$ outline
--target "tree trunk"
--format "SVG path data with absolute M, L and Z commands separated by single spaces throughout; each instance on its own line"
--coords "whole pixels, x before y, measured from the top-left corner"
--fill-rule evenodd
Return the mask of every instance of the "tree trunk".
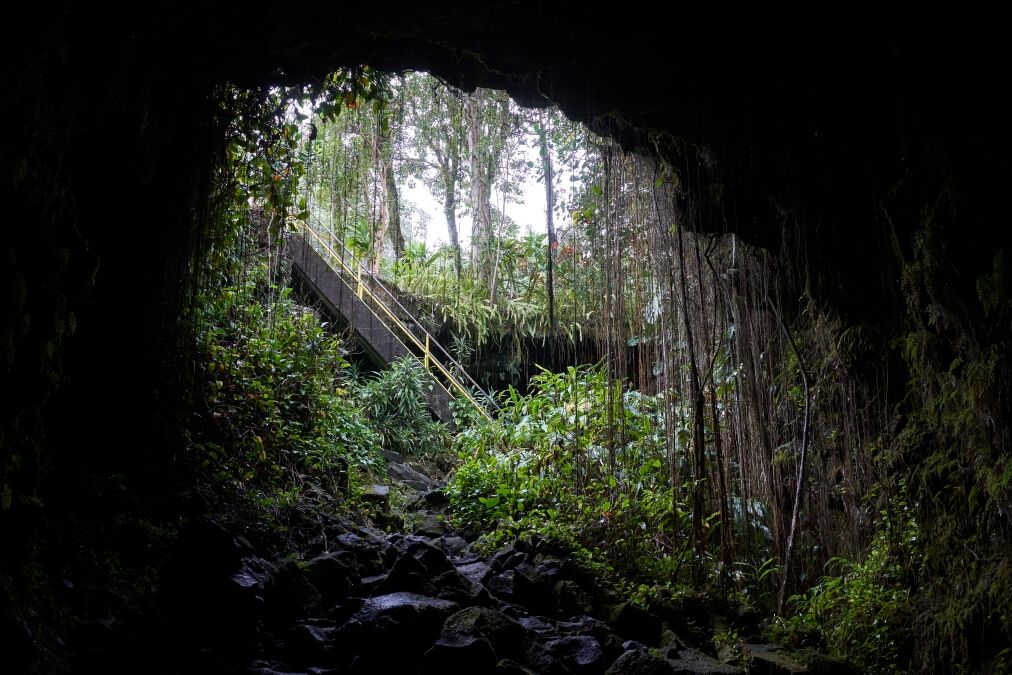
M 705 551 L 705 543 L 703 527 L 705 468 L 705 432 L 704 401 L 695 351 L 694 337 L 689 315 L 689 305 L 687 288 L 686 261 L 683 242 L 683 226 L 678 225 L 678 249 L 683 319 L 690 365 L 690 398 L 693 410 L 693 502 L 692 525 L 697 562 L 701 559 Z M 702 582 L 701 571 L 697 563 L 693 568 L 694 581 Z
M 482 268 L 482 254 L 488 246 L 491 229 L 491 212 L 489 182 L 489 150 L 482 147 L 482 104 L 484 99 L 481 89 L 476 89 L 474 93 L 467 96 L 465 102 L 465 110 L 467 118 L 467 139 L 471 187 L 472 233 L 470 251 L 470 259 L 476 267 L 479 279 L 488 279 L 488 272 Z
M 405 247 L 405 239 L 402 229 L 399 208 L 399 196 L 395 180 L 393 161 L 392 139 L 388 139 L 383 168 L 386 197 L 385 201 L 388 220 L 388 226 L 394 250 L 395 257 L 399 259 L 403 255 Z
M 555 318 L 554 263 L 554 254 L 557 244 L 553 220 L 554 195 L 553 182 L 553 168 L 548 133 L 542 112 L 539 117 L 541 131 L 539 135 L 540 139 L 546 198 L 546 222 L 548 245 L 546 260 L 546 285 L 550 331 L 554 332 L 556 323 Z
M 375 174 L 373 178 L 374 209 L 378 209 L 378 218 L 374 223 L 370 254 L 370 268 L 374 276 L 379 274 L 383 245 L 389 224 L 387 189 L 385 174 L 385 164 L 382 160 L 381 143 L 380 116 L 378 112 L 374 118 L 371 148 L 372 169 Z M 377 183 L 381 194 L 377 195 Z
M 786 336 L 797 361 L 802 380 L 804 392 L 804 407 L 800 458 L 798 463 L 792 512 L 782 570 L 781 582 L 778 598 L 778 612 L 783 613 L 791 563 L 801 503 L 803 483 L 805 479 L 810 416 L 810 388 L 806 365 L 793 337 L 784 323 L 781 315 L 777 312 L 777 317 Z
M 459 279 L 461 270 L 460 249 L 460 236 L 456 228 L 456 198 L 453 194 L 453 188 L 446 189 L 446 197 L 443 201 L 443 216 L 446 217 L 446 230 L 449 234 L 449 242 L 453 249 L 453 266 L 456 271 L 456 278 Z

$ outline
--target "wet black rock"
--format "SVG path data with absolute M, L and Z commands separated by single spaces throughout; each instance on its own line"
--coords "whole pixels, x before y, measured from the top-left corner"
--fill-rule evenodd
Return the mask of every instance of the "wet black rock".
M 500 659 L 518 656 L 523 653 L 526 630 L 520 623 L 501 612 L 483 607 L 468 607 L 447 618 L 440 633 L 444 636 L 456 634 L 478 636 L 486 639 Z
M 739 675 L 744 671 L 734 666 L 719 662 L 700 651 L 695 649 L 688 649 L 678 652 L 678 658 L 668 658 L 667 660 L 672 669 L 673 675 Z
M 454 633 L 441 636 L 425 654 L 420 672 L 426 675 L 458 674 L 463 675 L 490 672 L 497 662 L 496 655 L 488 641 L 481 636 Z
M 366 599 L 361 608 L 350 617 L 336 635 L 337 648 L 349 658 L 341 666 L 354 673 L 399 672 L 417 672 L 422 656 L 435 642 L 444 619 L 460 609 L 456 603 L 407 592 L 398 592 Z
M 612 608 L 609 614 L 609 621 L 615 633 L 625 638 L 636 640 L 650 646 L 656 646 L 659 642 L 661 631 L 661 623 L 660 619 L 643 609 L 629 602 L 624 602 Z
M 645 648 L 635 648 L 624 653 L 616 659 L 606 671 L 606 675 L 671 675 L 674 671 L 671 665 L 665 660 L 649 653 Z
M 563 662 L 572 673 L 594 675 L 602 673 L 605 667 L 604 653 L 598 641 L 594 637 L 583 635 L 558 638 L 546 643 L 545 648 L 547 652 L 557 659 Z
M 339 550 L 325 553 L 312 559 L 307 563 L 305 571 L 309 579 L 320 592 L 325 602 L 336 602 L 340 597 L 357 593 L 361 584 L 361 576 L 356 557 L 352 552 L 345 550 Z

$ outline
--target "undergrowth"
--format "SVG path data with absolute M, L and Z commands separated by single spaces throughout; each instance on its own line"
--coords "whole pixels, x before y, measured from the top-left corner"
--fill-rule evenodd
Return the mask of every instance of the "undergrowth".
M 197 365 L 201 373 L 199 392 L 195 400 L 190 452 L 211 481 L 236 483 L 247 486 L 267 508 L 293 504 L 308 487 L 339 498 L 353 491 L 357 473 L 348 468 L 377 466 L 381 438 L 347 387 L 343 373 L 349 366 L 340 338 L 326 331 L 316 313 L 293 302 L 289 289 L 272 284 L 266 263 L 260 263 L 237 283 L 207 294 L 199 324 Z

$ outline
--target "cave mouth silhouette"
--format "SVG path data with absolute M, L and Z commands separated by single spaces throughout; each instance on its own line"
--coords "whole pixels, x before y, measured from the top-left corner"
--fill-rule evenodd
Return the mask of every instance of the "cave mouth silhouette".
M 16 33 L 3 44 L 0 111 L 4 129 L 0 197 L 8 221 L 2 273 L 4 370 L 0 409 L 6 482 L 45 506 L 20 504 L 0 516 L 13 541 L 29 542 L 40 532 L 52 544 L 82 520 L 107 518 L 108 504 L 90 511 L 87 500 L 114 474 L 128 474 L 151 486 L 169 484 L 185 391 L 179 390 L 180 350 L 187 337 L 178 319 L 191 299 L 193 256 L 205 242 L 199 225 L 221 135 L 208 100 L 223 82 L 249 88 L 305 81 L 340 67 L 367 63 L 384 70 L 424 69 L 468 90 L 477 85 L 504 89 L 523 104 L 557 102 L 568 115 L 632 148 L 660 155 L 678 165 L 712 158 L 713 172 L 696 173 L 695 195 L 719 183 L 724 210 L 714 210 L 714 222 L 754 244 L 806 260 L 810 292 L 852 322 L 866 322 L 888 337 L 904 307 L 898 258 L 908 257 L 928 206 L 943 192 L 959 196 L 941 226 L 947 258 L 938 290 L 975 311 L 976 280 L 991 268 L 993 252 L 1008 244 L 1008 233 L 998 228 L 1010 179 L 1008 105 L 1003 96 L 1005 9 L 973 16 L 866 13 L 815 19 L 801 29 L 788 14 L 746 14 L 731 18 L 688 7 L 677 23 L 635 13 L 549 10 L 520 3 L 416 5 L 406 9 L 380 2 L 354 7 L 304 2 L 258 9 L 187 4 L 136 12 L 76 6 L 23 8 L 11 21 Z M 28 545 L 4 547 L 3 563 L 16 567 L 36 553 Z

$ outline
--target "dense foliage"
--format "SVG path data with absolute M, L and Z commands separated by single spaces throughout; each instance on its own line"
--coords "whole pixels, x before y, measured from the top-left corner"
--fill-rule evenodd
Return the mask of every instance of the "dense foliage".
M 291 499 L 304 479 L 311 477 L 339 494 L 338 476 L 347 474 L 347 466 L 375 464 L 380 438 L 346 388 L 342 372 L 349 366 L 339 339 L 325 330 L 315 312 L 292 302 L 289 289 L 270 284 L 265 265 L 259 265 L 237 286 L 227 287 L 204 301 L 198 361 L 204 371 L 197 414 L 201 422 L 195 431 L 192 448 L 202 456 L 201 464 L 218 479 L 253 482 L 265 488 L 281 485 Z
M 434 454 L 447 451 L 451 442 L 449 432 L 445 424 L 432 418 L 427 408 L 426 393 L 433 386 L 431 378 L 414 357 L 406 356 L 393 362 L 374 377 L 356 385 L 354 394 L 379 435 L 382 447 L 405 455 Z
M 857 562 L 835 557 L 828 565 L 836 574 L 822 577 L 810 590 L 789 599 L 799 613 L 774 626 L 773 633 L 786 641 L 814 630 L 823 637 L 833 652 L 842 655 L 867 672 L 896 673 L 908 672 L 913 666 L 913 604 L 911 600 L 923 562 L 921 532 L 905 494 L 902 490 L 879 514 L 876 534 L 863 561 Z
M 496 543 L 528 531 L 547 531 L 592 553 L 596 559 L 632 579 L 677 581 L 680 568 L 692 567 L 691 555 L 681 543 L 686 537 L 687 517 L 682 505 L 674 503 L 664 442 L 664 423 L 660 399 L 625 389 L 620 382 L 609 381 L 602 367 L 580 367 L 556 374 L 545 371 L 532 380 L 532 394 L 523 397 L 512 387 L 504 397 L 498 419 L 468 429 L 456 438 L 461 462 L 447 487 L 456 523 L 466 529 L 483 532 Z

